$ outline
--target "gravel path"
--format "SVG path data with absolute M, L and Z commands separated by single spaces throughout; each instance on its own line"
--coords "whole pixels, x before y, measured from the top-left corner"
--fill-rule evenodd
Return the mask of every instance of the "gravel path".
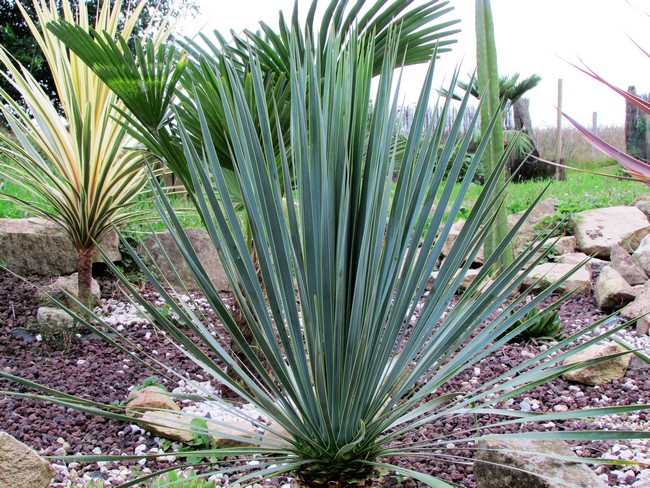
M 108 403 L 126 398 L 131 387 L 139 384 L 153 373 L 123 353 L 88 333 L 69 344 L 59 340 L 44 340 L 35 327 L 38 304 L 36 288 L 0 271 L 0 369 L 82 397 Z M 0 396 L 0 424 L 4 430 L 45 455 L 81 454 L 130 454 L 144 452 L 161 452 L 161 440 L 142 431 L 138 426 L 90 416 L 46 403 L 8 396 Z M 599 387 L 570 384 L 560 378 L 512 400 L 511 407 L 536 411 L 555 411 L 582 407 L 650 403 L 650 373 L 645 363 L 635 360 L 624 379 Z M 107 276 L 101 280 L 106 313 L 124 329 L 135 344 L 155 354 L 196 381 L 205 381 L 196 365 L 178 356 L 173 348 L 145 322 L 133 317 L 125 304 L 120 301 L 117 285 Z M 107 480 L 106 487 L 128 479 L 133 471 L 145 472 L 170 466 L 174 459 L 163 458 L 156 461 L 139 462 L 84 464 L 56 462 L 57 475 L 50 487 L 85 486 L 93 477 Z M 509 344 L 448 385 L 449 391 L 465 390 L 502 372 L 537 353 L 540 347 L 533 344 Z M 650 458 L 650 446 L 644 442 L 618 443 L 591 442 L 571 445 L 578 455 L 642 460 Z M 471 465 L 451 465 L 441 461 L 392 459 L 394 463 L 433 474 L 467 487 L 476 487 Z M 561 318 L 567 332 L 589 324 L 602 317 L 592 298 L 575 297 L 562 306 Z M 648 414 L 644 412 L 595 423 L 569 422 L 534 427 L 538 429 L 624 428 L 647 429 Z M 602 466 L 595 469 L 612 486 L 650 486 L 650 474 L 635 466 L 619 470 Z M 473 427 L 470 419 L 427 427 L 413 435 L 431 437 Z M 639 339 L 631 329 L 623 334 L 625 339 L 650 352 L 650 340 Z M 392 477 L 384 481 L 386 486 L 421 486 L 411 480 Z M 26 391 L 21 386 L 0 380 L 0 389 Z M 50 280 L 42 277 L 29 277 L 29 281 L 38 287 L 49 284 Z M 274 486 L 286 485 L 288 479 L 275 479 L 265 483 Z M 460 457 L 467 454 L 451 444 L 446 447 Z M 221 477 L 215 481 L 222 485 L 233 485 L 233 480 Z M 163 381 L 170 390 L 179 385 Z

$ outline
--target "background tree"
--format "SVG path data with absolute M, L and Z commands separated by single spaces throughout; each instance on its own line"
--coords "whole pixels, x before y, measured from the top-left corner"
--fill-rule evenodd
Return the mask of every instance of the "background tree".
M 536 74 L 523 78 L 518 72 L 511 75 L 499 75 L 499 99 L 503 105 L 502 114 L 504 144 L 513 146 L 507 166 L 508 174 L 515 174 L 514 181 L 522 181 L 537 178 L 553 177 L 554 170 L 551 166 L 538 162 L 535 158 L 539 157 L 530 116 L 528 100 L 523 98 L 526 93 L 540 84 L 542 78 Z M 468 81 L 458 81 L 455 88 L 462 90 L 461 94 L 453 93 L 454 100 L 462 100 L 462 93 L 469 92 L 475 99 L 480 99 L 478 83 L 475 77 Z M 445 89 L 440 89 L 441 93 L 446 96 L 449 92 Z
M 56 91 L 53 76 L 48 64 L 21 11 L 18 3 L 14 0 L 0 0 L 0 43 L 21 65 L 25 66 L 39 83 L 47 95 L 54 101 L 58 112 L 62 115 L 62 107 Z M 148 0 L 134 27 L 134 34 L 138 35 L 151 28 L 155 29 L 159 27 L 166 16 L 177 17 L 184 15 L 196 16 L 200 7 L 192 0 Z M 0 87 L 5 91 L 15 100 L 20 99 L 20 94 L 4 77 L 0 77 Z M 90 24 L 94 25 L 96 21 L 99 1 L 95 0 L 86 2 Z M 31 19 L 38 23 L 38 17 L 31 1 L 22 1 L 22 7 Z M 122 28 L 127 13 L 134 8 L 131 2 L 123 2 L 121 9 L 123 16 L 120 22 Z M 70 0 L 69 4 L 73 10 L 77 9 L 79 0 Z M 58 11 L 62 14 L 62 0 L 55 0 Z

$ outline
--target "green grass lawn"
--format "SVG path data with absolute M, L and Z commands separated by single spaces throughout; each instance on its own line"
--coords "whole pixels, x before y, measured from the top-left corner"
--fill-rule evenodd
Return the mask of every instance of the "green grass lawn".
M 145 194 L 138 197 L 129 211 L 143 214 L 124 226 L 123 231 L 129 237 L 137 238 L 142 235 L 146 235 L 152 231 L 158 231 L 166 228 L 159 215 L 150 195 Z M 188 199 L 183 197 L 173 196 L 169 199 L 186 227 L 203 227 L 201 220 Z M 0 218 L 22 218 L 32 216 L 29 212 L 12 201 L 5 198 L 0 198 Z M 0 189 L 0 192 L 20 199 L 29 200 L 33 199 L 33 194 L 10 182 L 5 181 Z
M 24 210 L 20 208 L 13 202 L 3 198 L 0 198 L 0 218 L 20 218 L 28 216 Z M 32 198 L 30 193 L 18 186 L 8 181 L 5 181 L 0 188 L 0 196 L 4 193 L 11 195 L 17 198 L 28 200 Z
M 545 198 L 555 198 L 558 211 L 565 213 L 578 212 L 589 209 L 623 205 L 630 205 L 637 196 L 648 193 L 650 189 L 641 183 L 627 180 L 619 180 L 568 169 L 566 181 L 552 181 L 545 194 Z M 548 180 L 511 184 L 508 191 L 507 206 L 509 213 L 514 213 L 524 210 L 548 184 Z M 616 164 L 610 164 L 590 169 L 607 174 L 620 174 L 620 166 Z

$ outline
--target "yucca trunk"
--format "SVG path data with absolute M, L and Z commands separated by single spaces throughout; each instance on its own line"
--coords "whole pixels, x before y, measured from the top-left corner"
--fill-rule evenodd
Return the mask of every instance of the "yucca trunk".
M 77 249 L 78 292 L 78 298 L 80 302 L 91 309 L 94 305 L 94 298 L 92 294 L 92 265 L 95 248 L 94 246 L 90 248 Z

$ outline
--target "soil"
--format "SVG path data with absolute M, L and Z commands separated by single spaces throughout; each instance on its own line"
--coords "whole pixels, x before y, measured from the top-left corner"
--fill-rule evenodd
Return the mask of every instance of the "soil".
M 150 370 L 98 337 L 84 330 L 80 338 L 50 337 L 36 326 L 36 314 L 39 304 L 38 288 L 51 283 L 49 278 L 32 276 L 23 281 L 6 272 L 0 272 L 0 370 L 88 399 L 104 403 L 125 400 L 130 389 L 152 375 Z M 161 447 L 159 441 L 134 425 L 84 414 L 65 407 L 11 395 L 0 395 L 0 424 L 5 431 L 45 455 L 78 454 L 133 454 L 136 447 L 145 445 L 147 451 Z M 641 403 L 650 403 L 650 374 L 643 363 L 634 363 L 624 378 L 599 387 L 572 385 L 561 379 L 554 380 L 514 399 L 513 408 L 531 408 L 535 411 L 551 411 L 557 406 L 574 408 Z M 463 391 L 502 372 L 537 353 L 542 346 L 527 344 L 507 344 L 496 354 L 484 360 L 473 370 L 457 376 L 447 387 L 449 391 Z M 126 329 L 126 333 L 138 349 L 151 352 L 195 380 L 204 381 L 197 366 L 183 357 L 159 335 L 143 323 Z M 427 459 L 389 459 L 392 463 L 434 475 L 466 487 L 476 486 L 470 457 L 466 463 L 451 463 L 443 454 L 438 462 Z M 111 466 L 94 464 L 64 463 L 59 461 L 52 487 L 83 486 L 83 480 L 108 477 Z M 561 306 L 560 315 L 567 332 L 589 324 L 603 316 L 592 297 L 576 296 Z M 468 453 L 453 446 L 454 431 L 474 428 L 473 419 L 461 419 L 424 427 L 414 434 L 413 440 L 449 436 L 448 455 L 466 457 Z M 639 470 L 617 471 L 601 466 L 596 471 L 608 478 L 610 486 L 626 486 L 638 483 Z M 572 443 L 577 454 L 597 457 L 611 449 L 613 443 L 597 442 Z M 104 300 L 120 298 L 120 288 L 109 275 L 99 277 Z M 168 467 L 174 460 L 160 461 L 137 465 L 135 461 L 122 463 L 121 469 L 153 470 Z M 535 425 L 535 429 L 567 429 L 600 428 L 597 424 L 582 421 L 543 426 Z M 383 479 L 383 486 L 421 486 L 409 478 L 390 476 Z M 26 388 L 10 381 L 0 380 L 0 389 L 21 393 L 28 392 Z M 647 412 L 616 420 L 640 425 L 648 420 Z M 264 483 L 274 486 L 285 484 L 287 479 L 275 479 Z M 166 380 L 162 380 L 170 390 L 177 386 Z

